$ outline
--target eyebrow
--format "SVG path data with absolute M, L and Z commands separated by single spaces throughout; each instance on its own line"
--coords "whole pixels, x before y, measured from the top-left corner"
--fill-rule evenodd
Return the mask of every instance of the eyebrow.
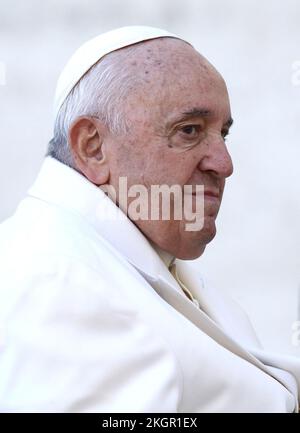
M 212 117 L 214 113 L 210 110 L 204 108 L 200 108 L 196 107 L 191 110 L 183 112 L 178 120 L 182 121 L 199 117 Z M 224 124 L 227 128 L 231 127 L 233 123 L 233 119 L 230 117 Z

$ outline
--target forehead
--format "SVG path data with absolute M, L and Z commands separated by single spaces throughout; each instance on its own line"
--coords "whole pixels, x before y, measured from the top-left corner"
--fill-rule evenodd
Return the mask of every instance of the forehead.
M 230 104 L 226 86 L 222 78 L 213 71 L 203 73 L 201 69 L 194 69 L 190 69 L 183 74 L 170 75 L 170 82 L 166 87 L 169 89 L 164 93 L 163 88 L 159 97 L 157 94 L 157 100 L 161 108 L 161 110 L 169 121 L 176 120 L 177 115 L 183 118 L 187 118 L 204 117 L 217 120 L 222 119 L 224 120 L 230 118 Z
M 198 108 L 208 111 L 218 117 L 230 117 L 230 105 L 226 86 L 222 77 L 210 63 L 187 43 L 175 39 L 165 38 L 141 44 L 133 59 L 126 60 L 134 66 L 134 72 L 139 78 L 139 85 L 135 92 L 135 110 L 152 116 L 157 115 L 170 119 L 175 116 L 186 112 L 190 112 Z

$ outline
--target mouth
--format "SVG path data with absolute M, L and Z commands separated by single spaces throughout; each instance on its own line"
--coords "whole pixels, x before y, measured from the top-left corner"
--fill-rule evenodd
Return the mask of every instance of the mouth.
M 212 199 L 216 199 L 220 200 L 220 194 L 218 190 L 211 190 L 204 188 L 204 198 Z M 196 196 L 201 194 L 194 191 L 192 193 L 193 196 Z M 201 193 L 202 195 L 202 192 Z
M 220 200 L 220 195 L 218 191 L 210 190 L 205 189 L 204 192 L 204 197 L 210 199 L 215 199 Z

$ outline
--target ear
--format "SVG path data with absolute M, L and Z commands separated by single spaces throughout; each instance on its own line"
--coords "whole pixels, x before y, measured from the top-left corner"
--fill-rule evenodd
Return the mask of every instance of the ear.
M 85 116 L 81 116 L 74 121 L 69 129 L 68 138 L 73 158 L 77 169 L 81 172 L 93 183 L 97 185 L 100 185 L 108 183 L 110 171 L 106 153 L 106 138 L 108 134 L 107 128 L 102 121 L 93 117 Z

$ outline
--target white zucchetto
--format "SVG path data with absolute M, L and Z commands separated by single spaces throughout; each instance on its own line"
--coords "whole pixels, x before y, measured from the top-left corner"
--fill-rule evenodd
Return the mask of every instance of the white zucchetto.
M 62 71 L 59 77 L 56 88 L 54 102 L 54 117 L 56 117 L 61 106 L 73 88 L 88 70 L 104 56 L 113 51 L 144 41 L 164 37 L 170 37 L 183 40 L 183 39 L 165 30 L 144 26 L 128 26 L 113 30 L 98 36 L 88 41 L 81 46 L 77 50 L 72 56 Z

